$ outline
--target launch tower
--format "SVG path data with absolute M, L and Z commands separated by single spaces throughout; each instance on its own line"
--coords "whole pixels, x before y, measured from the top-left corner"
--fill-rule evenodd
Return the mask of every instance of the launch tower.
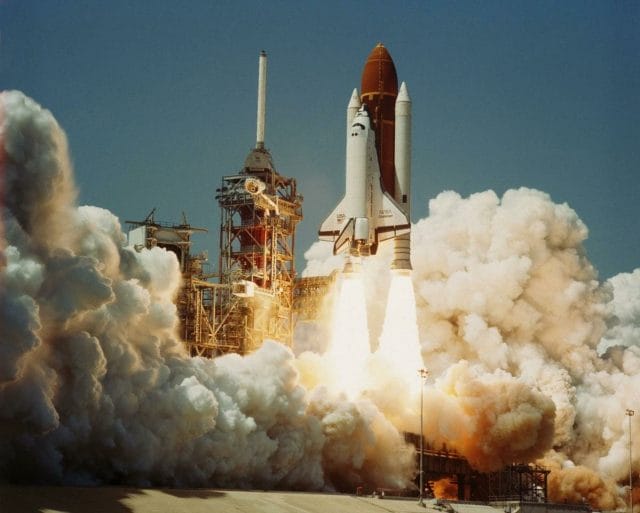
M 292 323 L 293 291 L 295 275 L 294 251 L 296 225 L 302 218 L 302 198 L 297 191 L 295 179 L 282 176 L 275 169 L 271 155 L 264 145 L 266 82 L 266 54 L 261 52 L 259 62 L 257 125 L 256 147 L 250 150 L 240 173 L 223 177 L 216 196 L 221 209 L 219 279 L 222 286 L 217 295 L 215 314 L 217 353 L 234 352 L 245 354 L 257 349 L 266 337 L 291 346 L 293 329 Z

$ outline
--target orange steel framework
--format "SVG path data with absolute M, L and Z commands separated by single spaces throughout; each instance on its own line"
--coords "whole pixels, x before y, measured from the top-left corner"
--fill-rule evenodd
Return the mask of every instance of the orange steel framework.
M 263 146 L 251 150 L 241 171 L 236 175 L 223 177 L 216 196 L 221 209 L 219 272 L 219 289 L 216 294 L 215 317 L 215 355 L 230 352 L 245 354 L 256 350 L 265 339 L 273 339 L 291 346 L 293 331 L 293 292 L 295 276 L 294 254 L 296 225 L 302 218 L 302 197 L 297 192 L 295 179 L 282 176 L 275 170 L 270 153 Z

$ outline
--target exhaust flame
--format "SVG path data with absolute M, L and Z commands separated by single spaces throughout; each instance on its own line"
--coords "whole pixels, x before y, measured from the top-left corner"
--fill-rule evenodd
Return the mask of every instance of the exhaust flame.
M 434 496 L 437 499 L 458 500 L 458 484 L 450 478 L 444 478 L 436 481 L 432 484 L 432 488 Z
M 364 387 L 366 362 L 371 353 L 364 288 L 360 273 L 344 274 L 338 284 L 339 288 L 333 309 L 331 334 L 329 346 L 326 355 L 327 363 L 331 372 L 331 381 L 327 386 L 334 391 L 345 393 L 348 398 L 353 399 L 359 395 Z
M 398 374 L 405 376 L 409 390 L 415 394 L 419 389 L 419 381 L 415 379 L 416 371 L 423 367 L 422 358 L 420 350 L 415 298 L 411 277 L 407 274 L 400 274 L 392 273 L 391 281 L 387 303 L 385 318 L 377 356 L 385 360 L 390 366 L 394 367 Z

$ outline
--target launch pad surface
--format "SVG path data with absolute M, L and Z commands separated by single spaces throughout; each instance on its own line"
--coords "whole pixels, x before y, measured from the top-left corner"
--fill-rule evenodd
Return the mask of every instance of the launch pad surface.
M 327 493 L 198 489 L 173 489 L 118 487 L 114 486 L 92 487 L 14 486 L 2 485 L 0 489 L 0 511 L 15 513 L 190 513 L 234 512 L 239 513 L 321 513 L 330 512 L 353 513 L 414 513 L 418 512 L 437 513 L 502 513 L 506 510 L 523 513 L 585 513 L 591 510 L 585 505 L 534 503 L 489 504 L 449 501 L 426 500 L 424 506 L 419 505 L 416 497 L 398 497 L 362 496 Z
M 15 513 L 82 513 L 87 512 L 102 513 L 205 513 L 233 511 L 239 513 L 321 513 L 333 511 L 347 513 L 403 513 L 416 512 L 443 513 L 442 509 L 420 507 L 415 499 L 385 499 L 338 494 L 279 492 L 198 489 L 194 490 L 180 489 L 147 489 L 120 487 L 49 487 L 1 486 L 0 491 L 0 511 Z

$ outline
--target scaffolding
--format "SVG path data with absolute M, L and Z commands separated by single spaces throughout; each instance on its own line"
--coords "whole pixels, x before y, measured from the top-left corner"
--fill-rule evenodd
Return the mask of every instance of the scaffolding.
M 478 488 L 486 493 L 486 496 L 478 497 L 484 500 L 494 501 L 499 500 L 515 500 L 521 502 L 547 502 L 547 486 L 549 470 L 543 467 L 533 464 L 514 463 L 499 471 L 487 474 L 483 474 L 478 477 L 479 484 Z
M 338 272 L 334 271 L 329 276 L 316 276 L 299 278 L 295 280 L 293 292 L 293 309 L 296 322 L 301 321 L 317 321 L 321 316 L 322 309 L 326 306 L 325 301 L 332 289 L 337 278 Z
M 297 192 L 295 179 L 284 177 L 276 172 L 269 151 L 259 145 L 250 151 L 243 168 L 238 174 L 224 177 L 216 196 L 221 209 L 219 272 L 219 283 L 222 287 L 216 295 L 215 315 L 216 335 L 216 354 L 231 352 L 246 354 L 258 348 L 266 338 L 291 346 L 293 333 L 293 293 L 295 274 L 294 254 L 296 225 L 302 218 L 302 198 Z
M 215 313 L 216 297 L 223 287 L 217 284 L 207 281 L 211 276 L 205 273 L 204 267 L 207 263 L 207 253 L 191 254 L 191 237 L 194 232 L 207 232 L 205 228 L 197 228 L 190 226 L 183 212 L 182 224 L 161 223 L 155 220 L 155 209 L 142 221 L 127 221 L 130 229 L 128 236 L 129 245 L 138 251 L 147 248 L 161 247 L 175 254 L 182 274 L 182 283 L 175 301 L 179 318 L 179 334 L 191 356 L 213 356 L 215 352 Z
M 416 448 L 417 468 L 421 457 L 424 478 L 427 488 L 431 491 L 434 483 L 444 478 L 449 479 L 457 488 L 457 501 L 481 501 L 485 502 L 508 501 L 517 501 L 521 503 L 547 503 L 547 482 L 550 471 L 545 468 L 534 464 L 516 463 L 509 464 L 499 471 L 484 473 L 474 470 L 465 458 L 454 449 L 448 448 L 445 443 L 440 448 L 433 447 L 424 440 L 422 454 L 420 450 L 420 434 L 404 432 L 405 441 Z M 416 483 L 420 476 L 416 476 Z

